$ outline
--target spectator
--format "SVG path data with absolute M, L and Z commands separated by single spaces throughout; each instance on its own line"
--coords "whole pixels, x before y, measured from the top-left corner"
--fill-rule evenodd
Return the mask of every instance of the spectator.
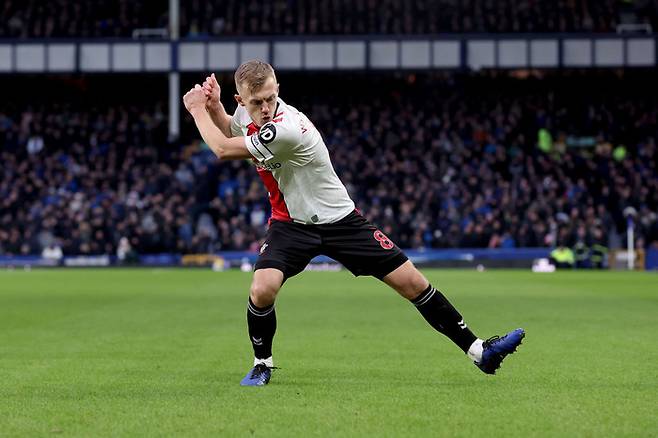
M 133 249 L 130 243 L 128 238 L 124 236 L 120 238 L 116 253 L 119 264 L 124 265 L 128 265 L 136 263 L 138 260 L 138 256 Z
M 60 245 L 57 242 L 53 241 L 46 246 L 43 250 L 41 254 L 42 258 L 50 262 L 54 265 L 60 265 L 63 258 L 63 252 Z
M 550 256 L 550 260 L 553 265 L 558 269 L 572 269 L 574 266 L 575 260 L 573 251 L 569 248 L 563 245 L 559 245 L 551 251 Z

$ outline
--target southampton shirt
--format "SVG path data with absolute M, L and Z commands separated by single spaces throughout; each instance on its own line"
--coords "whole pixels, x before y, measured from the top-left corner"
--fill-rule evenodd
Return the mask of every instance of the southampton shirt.
M 245 143 L 252 156 L 259 175 L 268 191 L 270 201 L 272 208 L 272 219 L 308 224 L 324 224 L 336 222 L 346 216 L 356 208 L 332 166 L 327 148 L 319 132 L 304 114 L 279 99 L 273 120 L 259 127 L 254 124 L 243 106 L 238 106 L 231 120 L 231 131 L 233 136 L 245 136 Z

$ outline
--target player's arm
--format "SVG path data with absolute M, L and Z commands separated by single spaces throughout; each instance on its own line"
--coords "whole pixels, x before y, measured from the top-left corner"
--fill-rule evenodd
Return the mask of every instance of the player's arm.
M 233 136 L 230 127 L 231 121 L 231 117 L 226 111 L 220 99 L 221 89 L 215 77 L 214 73 L 210 74 L 201 86 L 207 98 L 206 104 L 206 108 L 213 122 L 222 132 L 225 136 L 229 138 Z
M 272 122 L 268 122 L 260 128 L 258 132 L 250 136 L 244 137 L 246 147 L 256 161 L 261 162 L 267 162 L 288 158 L 298 153 L 298 149 L 302 142 L 301 135 L 301 130 L 284 123 L 279 124 Z
M 245 142 L 245 137 L 235 137 L 229 138 L 216 126 L 206 108 L 206 100 L 207 98 L 200 85 L 197 85 L 186 94 L 183 99 L 186 109 L 190 112 L 201 135 L 204 140 L 217 157 L 223 160 L 231 160 L 252 158 L 251 154 L 247 148 Z

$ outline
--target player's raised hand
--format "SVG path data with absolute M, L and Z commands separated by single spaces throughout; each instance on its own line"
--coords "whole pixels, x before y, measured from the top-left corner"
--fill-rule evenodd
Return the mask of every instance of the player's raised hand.
M 202 86 L 202 88 L 207 98 L 206 106 L 210 109 L 219 105 L 220 103 L 220 97 L 221 89 L 217 80 L 213 72 L 211 75 L 207 77 Z
M 187 110 L 191 113 L 196 109 L 200 108 L 204 108 L 207 100 L 207 96 L 205 94 L 201 85 L 197 84 L 184 95 L 183 100 L 184 104 Z

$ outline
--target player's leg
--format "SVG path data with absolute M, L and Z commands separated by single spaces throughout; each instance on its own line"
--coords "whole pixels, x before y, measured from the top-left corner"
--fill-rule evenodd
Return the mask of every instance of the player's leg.
M 430 325 L 436 330 L 444 334 L 463 350 L 474 363 L 484 372 L 488 374 L 494 374 L 505 357 L 515 351 L 525 335 L 524 329 L 517 329 L 502 337 L 495 337 L 485 340 L 476 337 L 468 327 L 461 315 L 443 294 L 432 286 L 425 277 L 410 261 L 407 261 L 381 279 L 404 297 L 410 300 Z
M 272 356 L 272 344 L 276 329 L 276 323 L 275 300 L 278 292 L 283 283 L 284 275 L 280 270 L 271 268 L 259 269 L 254 272 L 247 309 L 247 319 L 249 336 L 253 347 L 255 359 L 254 365 L 259 363 L 263 363 L 270 367 L 273 367 Z
M 284 275 L 282 271 L 274 268 L 256 269 L 253 276 L 247 308 L 247 318 L 248 332 L 254 353 L 254 366 L 241 381 L 241 386 L 263 386 L 269 382 L 273 366 L 272 349 L 273 340 L 277 326 L 275 307 L 274 307 L 276 296 L 284 281 Z
M 384 282 L 413 304 L 430 325 L 436 330 L 444 334 L 466 353 L 475 360 L 480 359 L 483 340 L 477 338 L 468 327 L 461 315 L 442 293 L 433 287 L 422 273 L 415 267 L 411 261 L 407 261 L 382 278 Z
M 518 329 L 501 338 L 492 338 L 486 342 L 478 338 L 470 330 L 459 313 L 443 294 L 434 288 L 421 272 L 417 270 L 400 249 L 384 234 L 359 214 L 352 214 L 328 229 L 324 236 L 325 246 L 325 253 L 341 263 L 355 275 L 371 275 L 385 282 L 405 298 L 409 299 L 433 328 L 447 336 L 458 346 L 486 373 L 493 373 L 504 357 L 514 351 L 524 335 L 523 330 Z
M 254 351 L 254 366 L 240 383 L 244 386 L 262 386 L 269 382 L 274 365 L 272 351 L 273 341 L 277 324 L 275 306 L 275 302 L 277 294 L 285 280 L 301 272 L 316 254 L 321 239 L 302 226 L 297 224 L 278 222 L 273 222 L 269 229 L 256 264 L 251 286 L 247 308 L 247 320 L 249 337 Z
M 432 287 L 425 277 L 390 239 L 358 213 L 354 213 L 328 228 L 325 237 L 327 247 L 327 255 L 336 259 L 356 275 L 371 275 L 383 281 L 413 303 L 431 326 L 448 337 L 464 351 L 468 352 L 473 344 L 482 345 L 464 322 L 461 316 L 442 294 Z

